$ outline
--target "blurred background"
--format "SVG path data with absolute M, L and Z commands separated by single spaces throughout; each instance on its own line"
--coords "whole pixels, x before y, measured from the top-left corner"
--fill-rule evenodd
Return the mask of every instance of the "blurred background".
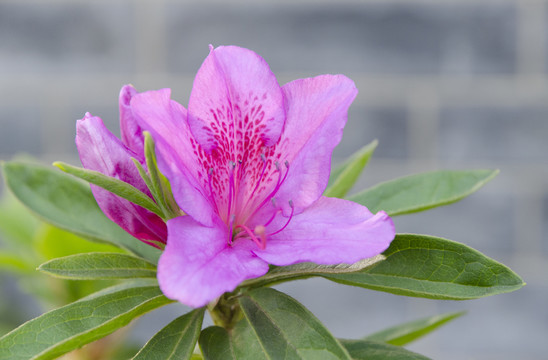
M 529 285 L 514 293 L 466 302 L 445 302 L 408 298 L 344 286 L 317 279 L 278 286 L 308 306 L 337 337 L 355 338 L 406 321 L 450 311 L 468 310 L 467 315 L 408 347 L 436 359 L 546 359 L 548 331 L 548 41 L 548 0 L 513 0 L 485 1 L 459 0 L 431 1 L 424 0 L 254 1 L 234 0 L 203 1 L 1 0 L 0 5 L 0 159 L 6 160 L 25 152 L 47 163 L 58 159 L 78 164 L 74 143 L 75 123 L 87 111 L 102 118 L 114 134 L 119 134 L 117 100 L 121 85 L 131 83 L 140 91 L 170 87 L 174 99 L 186 106 L 196 70 L 208 53 L 208 45 L 238 45 L 252 49 L 266 59 L 281 84 L 297 78 L 327 73 L 343 73 L 355 81 L 360 92 L 351 109 L 345 137 L 333 157 L 337 163 L 374 138 L 381 142 L 357 189 L 404 175 L 436 169 L 499 168 L 502 173 L 479 192 L 455 205 L 395 219 L 398 232 L 414 232 L 441 236 L 467 244 L 513 268 Z M 13 323 L 21 322 L 43 312 L 6 272 L 1 276 L 0 311 L 7 308 Z M 149 314 L 137 324 L 132 340 L 141 344 L 184 309 L 177 305 Z

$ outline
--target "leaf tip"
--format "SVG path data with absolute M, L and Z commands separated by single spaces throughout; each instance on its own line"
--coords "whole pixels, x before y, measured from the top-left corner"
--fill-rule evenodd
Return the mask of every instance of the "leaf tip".
M 56 167 L 62 171 L 66 172 L 66 170 L 65 163 L 64 163 L 60 161 L 56 161 L 51 164 L 55 167 Z

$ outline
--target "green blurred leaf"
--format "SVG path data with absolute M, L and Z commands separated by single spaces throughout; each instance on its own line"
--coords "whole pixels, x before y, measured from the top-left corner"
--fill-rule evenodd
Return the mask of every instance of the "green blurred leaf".
M 378 144 L 378 140 L 375 140 L 363 147 L 355 153 L 339 167 L 331 173 L 328 185 L 326 191 L 324 192 L 324 196 L 341 198 L 345 196 L 358 179 L 364 168 L 366 166 Z
M 150 197 L 131 185 L 125 182 L 115 178 L 107 176 L 99 172 L 77 167 L 61 162 L 55 162 L 52 164 L 63 171 L 100 187 L 118 196 L 142 207 L 152 212 L 161 217 L 163 217 L 163 212 Z
M 345 340 L 339 339 L 340 343 L 344 346 L 351 356 L 353 360 L 428 360 L 429 358 L 419 354 L 412 352 L 401 347 L 380 342 L 365 340 Z
M 17 255 L 6 252 L 0 250 L 0 270 L 12 272 L 16 274 L 28 274 L 34 270 L 34 266 L 30 263 Z
M 57 227 L 44 223 L 42 227 L 36 232 L 34 247 L 39 254 L 45 258 L 35 264 L 34 268 L 41 263 L 46 260 L 67 256 L 80 253 L 95 252 L 124 252 L 120 248 L 107 243 L 93 242 Z
M 2 242 L 14 249 L 26 249 L 31 242 L 37 229 L 42 223 L 10 193 L 10 192 L 5 191 L 0 202 L 0 233 Z
M 299 279 L 303 279 L 315 276 L 320 276 L 324 274 L 339 274 L 356 272 L 372 266 L 378 262 L 384 259 L 384 255 L 378 255 L 373 257 L 361 260 L 353 264 L 321 265 L 309 262 L 305 262 L 287 266 L 272 266 L 268 273 L 261 277 L 244 281 L 241 285 L 243 287 L 252 287 L 269 286 L 280 283 Z
M 381 183 L 375 186 L 350 197 L 349 200 L 367 206 L 370 211 L 374 213 L 381 210 L 385 211 L 391 216 L 406 214 L 427 210 L 435 207 L 450 204 L 460 200 L 476 191 L 498 174 L 499 170 L 470 170 L 468 171 L 439 171 L 417 174 Z
M 60 278 L 85 280 L 98 279 L 115 279 L 156 277 L 156 266 L 143 259 L 128 255 L 115 253 L 86 253 L 82 254 L 77 254 L 51 260 L 41 265 L 38 270 Z
M 53 359 L 59 356 L 105 336 L 126 325 L 133 319 L 151 310 L 172 302 L 163 296 L 159 288 L 151 281 L 142 280 L 112 287 L 91 295 L 78 301 L 49 312 L 27 322 L 0 339 L 0 359 L 20 360 L 37 359 Z
M 400 295 L 429 298 L 433 299 L 462 300 L 473 299 L 517 290 L 524 285 L 523 280 L 509 268 L 465 245 L 445 239 L 425 235 L 403 234 L 397 234 L 390 246 L 383 254 L 387 258 L 374 266 L 358 272 L 343 274 L 333 274 L 321 275 L 325 278 L 348 285 L 357 286 Z
M 200 334 L 204 312 L 204 308 L 200 308 L 186 314 L 174 320 L 155 335 L 154 335 L 136 355 L 133 360 L 178 360 L 191 359 L 197 341 Z
M 365 340 L 377 341 L 387 343 L 392 345 L 401 346 L 405 345 L 415 340 L 428 334 L 443 325 L 463 315 L 466 312 L 458 312 L 456 313 L 451 313 L 424 318 L 392 327 L 370 335 L 365 338 Z
M 223 328 L 214 326 L 204 330 L 200 336 L 199 343 L 205 359 L 338 359 L 351 359 L 341 345 L 319 321 L 303 306 L 289 296 L 270 288 L 258 288 L 242 295 L 238 300 L 244 316 L 229 333 Z
M 4 173 L 8 187 L 21 202 L 46 221 L 56 226 L 91 240 L 110 243 L 131 251 L 136 254 L 152 261 L 157 262 L 160 252 L 156 249 L 139 241 L 127 233 L 104 215 L 98 206 L 91 192 L 89 185 L 71 176 L 53 169 L 33 164 L 18 162 L 3 163 Z

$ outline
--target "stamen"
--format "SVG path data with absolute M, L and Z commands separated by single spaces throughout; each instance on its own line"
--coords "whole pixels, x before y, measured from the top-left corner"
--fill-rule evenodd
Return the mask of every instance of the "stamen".
M 277 170 L 279 174 L 277 183 L 275 187 L 265 199 L 261 202 L 259 206 L 257 206 L 252 214 L 248 216 L 244 222 L 244 223 L 255 215 L 268 201 L 271 201 L 275 208 L 276 206 L 274 196 L 279 190 L 282 184 L 283 184 L 287 177 L 289 170 L 289 162 L 285 160 L 285 165 L 287 169 L 286 172 L 282 178 L 282 173 L 278 162 L 276 160 L 275 165 Z
M 232 209 L 232 201 L 235 196 L 235 187 L 234 176 L 234 172 L 236 165 L 237 164 L 229 160 L 229 165 L 232 169 L 228 170 L 230 171 L 229 182 L 229 190 L 228 201 L 227 216 L 231 215 Z
M 271 236 L 276 234 L 282 231 L 287 227 L 291 220 L 293 216 L 294 212 L 294 205 L 292 200 L 289 200 L 289 204 L 291 208 L 291 213 L 289 217 L 289 218 L 284 226 L 280 229 L 272 233 L 268 234 L 268 236 Z
M 211 167 L 208 171 L 208 179 L 210 194 L 211 199 L 215 207 L 216 212 L 218 213 L 217 203 L 215 198 L 212 186 L 212 176 L 214 169 L 212 168 Z
M 264 225 L 265 226 L 267 226 L 273 221 L 276 216 L 281 210 L 276 210 L 271 217 Z
M 244 207 L 248 205 L 249 201 L 251 201 L 252 198 L 253 200 L 254 195 L 262 181 L 267 165 L 266 159 L 264 154 L 261 154 L 261 159 L 263 163 L 263 166 L 261 174 L 251 194 L 248 198 Z
M 260 233 L 261 240 L 257 239 L 254 232 L 246 226 L 244 225 L 237 225 L 236 228 L 240 228 L 244 230 L 250 237 L 252 241 L 256 243 L 259 247 L 260 249 L 264 250 L 266 247 L 266 238 L 264 235 L 264 230 L 263 230 L 261 235 Z M 257 225 L 256 229 L 259 227 Z
M 254 229 L 254 233 L 261 239 L 261 243 L 263 245 L 259 247 L 263 250 L 266 248 L 266 230 L 265 226 L 261 225 L 257 225 Z
M 287 170 L 285 174 L 282 179 L 282 173 L 278 162 L 275 162 L 276 168 L 279 173 L 279 175 L 277 183 L 275 187 L 271 193 L 267 196 L 261 204 L 257 207 L 255 212 L 264 206 L 266 202 L 271 200 L 278 191 L 286 179 L 289 171 L 289 163 L 287 160 L 285 163 Z
M 229 226 L 228 243 L 230 245 L 232 245 L 233 229 L 234 231 L 233 227 L 235 219 L 235 215 L 232 214 L 230 217 Z

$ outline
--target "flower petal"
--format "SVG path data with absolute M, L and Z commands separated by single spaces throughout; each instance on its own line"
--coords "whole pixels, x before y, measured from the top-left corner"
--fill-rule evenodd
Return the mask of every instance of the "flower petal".
M 134 151 L 140 161 L 144 162 L 144 139 L 141 128 L 134 119 L 133 112 L 130 105 L 132 97 L 136 95 L 137 91 L 130 85 L 126 85 L 120 90 L 119 101 L 120 122 L 121 138 L 122 142 L 129 148 Z
M 150 91 L 137 94 L 131 100 L 131 106 L 136 120 L 140 127 L 150 132 L 155 142 L 160 171 L 169 179 L 174 197 L 180 207 L 185 213 L 190 215 L 203 224 L 209 226 L 213 224 L 214 211 L 208 194 L 206 193 L 207 175 L 199 160 L 203 151 L 193 139 L 186 120 L 187 112 L 183 106 L 170 99 L 171 89 L 163 89 L 155 91 Z
M 211 50 L 198 72 L 195 79 L 189 102 L 188 122 L 195 139 L 207 154 L 200 159 L 205 169 L 213 169 L 211 176 L 211 195 L 222 218 L 226 221 L 234 210 L 229 208 L 234 205 L 243 212 L 242 217 L 247 216 L 250 208 L 242 209 L 250 197 L 265 197 L 276 185 L 277 176 L 274 159 L 265 159 L 266 150 L 276 143 L 280 137 L 285 120 L 285 111 L 282 91 L 268 65 L 260 56 L 250 50 L 232 46 L 226 46 Z M 231 176 L 238 185 L 234 195 L 230 191 Z
M 161 290 L 169 298 L 177 300 L 191 307 L 201 307 L 220 296 L 225 292 L 234 290 L 243 280 L 260 276 L 268 272 L 268 264 L 254 255 L 251 250 L 255 245 L 250 241 L 239 241 L 232 246 L 227 245 L 228 232 L 225 224 L 219 221 L 212 227 L 205 227 L 188 216 L 183 216 L 168 221 L 169 241 L 159 261 L 158 270 L 158 278 Z
M 234 46 L 222 46 L 215 49 L 213 47 L 197 73 L 189 101 L 189 111 L 192 115 L 189 119 L 191 129 L 200 145 L 209 151 L 218 146 L 220 141 L 224 140 L 228 137 L 236 141 L 240 141 L 245 148 L 245 138 L 259 136 L 267 147 L 277 142 L 280 136 L 285 119 L 282 91 L 268 65 L 260 56 L 250 50 Z M 238 144 L 233 144 L 237 151 Z M 239 159 L 229 159 L 235 161 Z
M 284 207 L 284 214 L 287 215 L 291 212 L 288 203 L 292 199 L 297 214 L 314 202 L 321 196 L 327 185 L 330 172 L 332 151 L 342 138 L 343 129 L 346 123 L 348 109 L 358 92 L 352 80 L 342 75 L 322 75 L 317 77 L 297 80 L 286 84 L 283 88 L 287 109 L 287 117 L 284 131 L 280 140 L 276 147 L 276 154 L 280 154 L 282 162 L 286 159 L 290 165 L 288 176 L 276 195 L 278 205 Z
M 265 250 L 255 250 L 256 255 L 269 263 L 282 266 L 307 261 L 323 264 L 352 263 L 379 254 L 387 248 L 396 234 L 392 220 L 382 211 L 374 215 L 365 207 L 346 200 L 333 198 L 321 197 L 319 200 L 300 214 L 293 217 L 286 228 L 279 233 L 270 237 Z M 288 218 L 280 217 L 270 225 L 268 231 L 283 227 Z
M 77 130 L 76 143 L 83 166 L 87 169 L 94 170 L 128 183 L 150 196 L 150 193 L 131 158 L 136 157 L 135 153 L 122 144 L 104 125 L 100 118 L 87 115 L 77 122 Z M 92 192 L 99 206 L 106 215 L 126 231 L 137 238 L 150 244 L 149 240 L 166 243 L 167 237 L 167 227 L 161 218 L 147 210 L 94 185 L 91 185 Z

